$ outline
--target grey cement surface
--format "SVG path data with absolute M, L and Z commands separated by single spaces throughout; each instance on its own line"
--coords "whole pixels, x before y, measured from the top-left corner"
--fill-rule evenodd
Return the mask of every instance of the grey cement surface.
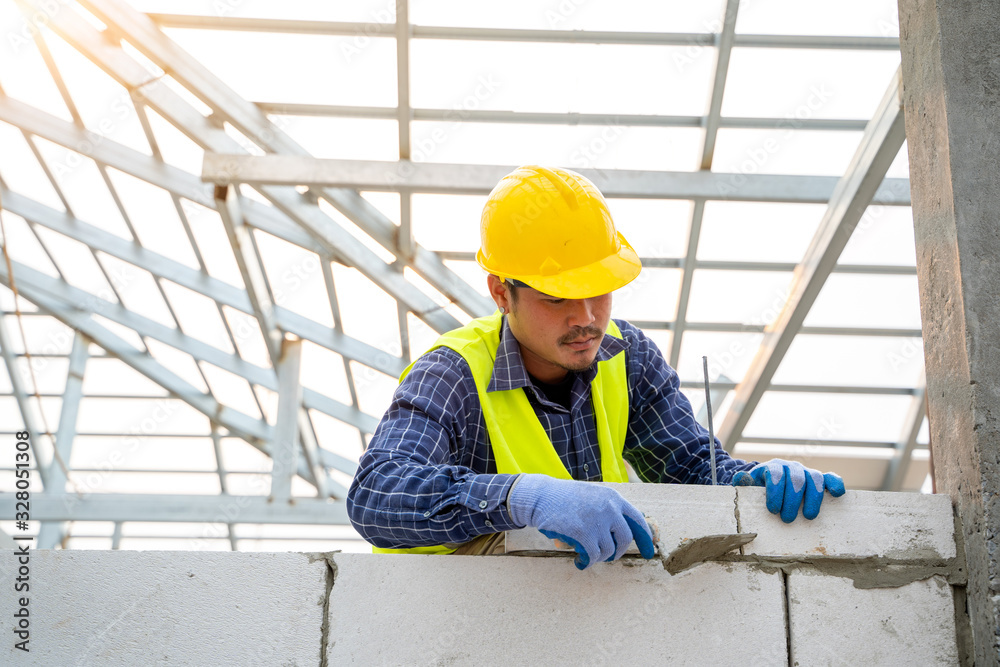
M 968 566 L 968 597 L 977 664 L 1000 664 L 1000 569 L 996 540 L 1000 527 L 1000 295 L 1000 101 L 1000 2 L 899 0 L 904 108 L 908 146 L 929 407 L 930 438 L 938 491 L 952 495 L 960 514 Z
M 30 653 L 14 650 L 10 626 L 16 595 L 5 579 L 0 594 L 0 612 L 5 620 L 0 659 L 2 665 L 36 665 L 42 667 L 168 665 L 281 665 L 314 666 L 320 664 L 327 564 L 302 553 L 80 551 L 30 551 Z M 9 550 L 2 557 L 11 559 Z
M 954 665 L 958 662 L 951 586 L 940 577 L 914 582 L 898 588 L 864 590 L 856 588 L 850 580 L 798 570 L 788 574 L 789 630 L 793 665 L 868 665 L 909 667 L 913 666 Z
M 327 652 L 330 664 L 449 665 L 577 664 L 650 664 L 665 660 L 674 665 L 731 664 L 737 651 L 743 664 L 787 665 L 782 574 L 766 573 L 742 564 L 706 564 L 671 577 L 658 562 L 602 563 L 587 571 L 578 571 L 569 559 L 523 558 L 508 556 L 465 556 L 391 555 L 380 558 L 359 554 L 336 554 L 337 574 L 330 601 L 330 642 Z
M 680 546 L 683 541 L 710 535 L 736 533 L 735 505 L 736 491 L 733 486 L 714 486 L 632 483 L 602 483 L 617 490 L 655 525 L 664 555 Z M 534 528 L 526 528 L 508 532 L 506 538 L 506 553 L 530 551 L 559 551 L 572 552 L 572 548 L 561 549 Z M 634 543 L 627 553 L 638 554 Z
M 907 561 L 941 561 L 956 557 L 953 514 L 950 498 L 946 495 L 931 495 L 866 491 L 848 491 L 840 498 L 825 497 L 818 517 L 807 521 L 800 516 L 789 525 L 766 509 L 765 489 L 757 487 L 738 487 L 740 525 L 743 532 L 757 533 L 757 538 L 743 549 L 745 553 L 765 557 L 810 559 L 836 558 L 840 559 L 879 558 Z

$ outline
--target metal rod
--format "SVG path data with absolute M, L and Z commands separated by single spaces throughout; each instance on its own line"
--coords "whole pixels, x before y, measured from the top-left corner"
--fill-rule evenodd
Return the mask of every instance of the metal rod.
M 715 440 L 713 422 L 709 379 L 708 370 L 707 356 L 703 356 L 704 381 L 708 424 L 708 428 L 710 437 L 710 453 L 712 476 L 712 485 L 718 485 L 717 473 Z

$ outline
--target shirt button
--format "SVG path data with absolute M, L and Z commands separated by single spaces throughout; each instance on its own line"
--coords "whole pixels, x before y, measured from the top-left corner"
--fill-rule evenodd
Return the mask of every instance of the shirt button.
M 488 520 L 486 520 L 485 523 L 486 526 L 492 528 L 493 526 L 492 522 Z
M 484 509 L 488 506 L 488 502 L 484 500 L 479 503 L 479 507 Z
M 589 471 L 589 464 L 584 464 L 583 468 L 585 472 L 588 471 Z

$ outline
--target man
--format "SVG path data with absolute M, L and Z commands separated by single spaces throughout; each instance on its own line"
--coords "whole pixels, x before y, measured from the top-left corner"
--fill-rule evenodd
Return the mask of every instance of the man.
M 675 373 L 649 338 L 628 322 L 610 319 L 612 292 L 633 280 L 642 268 L 636 253 L 616 229 L 602 195 L 588 179 L 568 170 L 523 166 L 502 179 L 490 195 L 481 219 L 481 248 L 477 257 L 499 312 L 442 336 L 433 347 L 405 370 L 391 404 L 363 457 L 346 501 L 353 526 L 378 552 L 443 553 L 491 553 L 498 550 L 502 531 L 529 526 L 575 547 L 579 569 L 620 558 L 633 540 L 645 558 L 653 557 L 652 533 L 641 513 L 612 488 L 586 482 L 628 482 L 627 460 L 646 483 L 711 483 L 709 436 L 694 418 Z M 767 507 L 790 523 L 802 504 L 805 518 L 816 517 L 826 488 L 836 497 L 844 492 L 842 479 L 781 460 L 760 464 L 733 459 L 715 443 L 719 483 L 767 486 Z

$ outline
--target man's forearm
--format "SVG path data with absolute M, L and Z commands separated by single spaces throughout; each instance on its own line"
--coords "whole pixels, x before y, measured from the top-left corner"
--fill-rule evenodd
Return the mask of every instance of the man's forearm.
M 348 499 L 348 512 L 355 529 L 369 542 L 380 548 L 402 548 L 466 542 L 480 535 L 513 529 L 517 527 L 511 519 L 506 506 L 507 495 L 516 475 L 477 474 L 460 466 L 418 465 L 397 460 L 365 461 L 366 455 L 352 485 Z

